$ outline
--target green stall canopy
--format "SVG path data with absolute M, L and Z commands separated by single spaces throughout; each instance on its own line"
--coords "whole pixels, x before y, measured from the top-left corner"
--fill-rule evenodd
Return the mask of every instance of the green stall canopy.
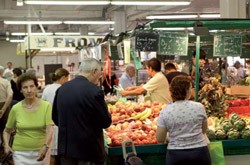
M 208 28 L 210 30 L 227 30 L 246 29 L 250 29 L 250 20 L 248 19 L 217 19 L 215 20 L 164 20 L 158 21 L 160 20 L 154 20 L 147 23 L 146 26 L 148 26 L 151 28 L 157 28 L 178 27 L 194 27 L 195 23 L 199 22 L 203 24 L 203 26 Z

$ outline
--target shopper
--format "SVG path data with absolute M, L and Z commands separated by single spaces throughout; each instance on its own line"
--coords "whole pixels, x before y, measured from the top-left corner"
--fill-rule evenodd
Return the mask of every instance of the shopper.
M 147 70 L 148 75 L 152 78 L 144 85 L 129 87 L 122 91 L 121 90 L 121 95 L 123 96 L 138 95 L 143 94 L 147 94 L 147 96 L 146 97 L 150 99 L 152 102 L 156 102 L 155 101 L 167 103 L 172 101 L 169 90 L 169 85 L 168 81 L 165 76 L 161 71 L 161 63 L 158 59 L 154 58 L 153 58 L 146 62 Z
M 210 154 L 207 146 L 207 142 L 204 135 L 206 131 L 207 127 L 207 118 L 205 110 L 203 105 L 197 102 L 191 101 L 189 99 L 191 95 L 191 87 L 192 89 L 191 79 L 185 76 L 176 76 L 172 81 L 170 85 L 170 91 L 174 102 L 163 109 L 160 114 L 158 120 L 158 124 L 156 134 L 157 139 L 159 143 L 164 143 L 166 139 L 167 132 L 169 132 L 169 142 L 167 147 L 166 162 L 167 165 L 182 165 L 186 164 L 195 165 L 211 165 Z
M 135 86 L 136 85 L 135 80 L 135 76 L 136 70 L 134 65 L 132 64 L 128 64 L 126 67 L 125 71 L 122 75 L 119 80 L 119 86 L 123 88 L 124 89 L 128 88 L 129 87 Z M 135 100 L 135 97 L 133 96 L 127 96 L 127 98 L 126 96 L 127 100 Z
M 172 63 L 168 63 L 165 65 L 165 69 L 166 77 L 168 80 L 169 84 L 170 84 L 173 78 L 177 76 L 183 75 L 184 76 L 188 76 L 186 73 L 178 71 L 177 70 L 176 66 Z
M 21 69 L 17 68 L 14 68 L 13 71 L 14 76 L 12 80 L 11 78 L 10 84 L 11 82 L 11 87 L 13 91 L 13 97 L 11 105 L 13 106 L 15 104 L 20 101 L 24 99 L 24 96 L 17 87 L 17 80 L 18 78 L 22 73 Z
M 118 85 L 117 80 L 118 82 L 118 80 L 114 72 L 111 72 L 111 77 L 110 77 L 107 75 L 103 77 L 103 83 L 102 83 L 104 94 L 106 95 L 110 94 L 111 95 L 115 95 L 116 93 L 116 91 L 114 89 L 114 85 Z
M 103 128 L 108 128 L 111 124 L 111 116 L 106 105 L 103 92 L 97 85 L 102 75 L 102 63 L 93 58 L 85 58 L 81 63 L 79 70 L 79 76 L 72 80 L 63 84 L 57 91 L 53 105 L 53 119 L 56 125 L 58 125 L 59 130 L 58 139 L 58 155 L 62 155 L 61 161 L 62 165 L 89 164 L 103 165 L 105 161 L 105 155 L 103 133 Z
M 4 71 L 3 75 L 7 74 L 9 71 L 12 75 L 13 77 L 13 66 L 12 62 L 7 62 L 6 66 L 7 66 L 5 70 Z
M 19 164 L 32 165 L 42 165 L 46 164 L 45 160 L 47 156 L 50 157 L 50 155 L 46 154 L 49 148 L 51 142 L 53 131 L 53 123 L 51 115 L 52 108 L 50 103 L 41 99 L 37 98 L 37 94 L 38 80 L 34 75 L 30 74 L 23 74 L 18 78 L 17 82 L 17 86 L 21 91 L 25 97 L 23 101 L 19 102 L 13 106 L 10 112 L 4 132 L 4 147 L 5 153 L 13 152 L 13 156 L 14 164 L 19 165 Z M 15 130 L 16 132 L 13 143 L 12 148 L 9 146 L 11 133 Z
M 3 66 L 0 66 L 0 147 L 2 150 L 2 139 L 3 131 L 5 127 L 7 120 L 10 108 L 11 100 L 12 102 L 13 92 L 11 88 L 11 85 L 9 81 L 3 78 L 4 68 Z
M 132 64 L 128 64 L 126 67 L 126 69 L 124 73 L 122 75 L 119 80 L 119 85 L 124 89 L 128 88 L 129 87 L 137 85 L 135 83 L 135 76 L 136 70 L 134 65 Z
M 69 71 L 63 68 L 58 68 L 55 72 L 50 74 L 50 76 L 53 82 L 53 84 L 51 84 L 45 87 L 45 88 L 42 95 L 42 99 L 43 99 L 53 104 L 54 99 L 56 91 L 60 86 L 69 80 Z M 57 165 L 61 165 L 60 160 L 57 154 L 57 150 L 58 132 L 58 127 L 56 126 L 54 126 L 53 136 L 52 140 L 51 149 L 51 159 L 50 164 L 52 165 L 56 164 Z

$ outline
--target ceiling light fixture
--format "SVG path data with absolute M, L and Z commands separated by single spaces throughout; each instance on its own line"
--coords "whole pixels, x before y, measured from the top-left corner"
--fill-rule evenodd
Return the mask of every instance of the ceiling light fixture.
M 72 35 L 72 36 L 76 35 L 80 35 L 80 32 L 56 32 L 53 34 L 58 35 Z
M 98 25 L 111 24 L 115 24 L 115 22 L 113 21 L 63 21 L 64 24 L 87 24 Z
M 109 0 L 95 1 L 97 0 L 82 1 L 84 0 L 79 1 L 81 0 L 67 0 L 63 1 L 50 0 L 43 1 L 45 0 L 25 0 L 25 4 L 34 5 L 106 5 L 110 4 L 110 1 Z
M 23 6 L 23 0 L 17 0 L 17 4 L 15 5 L 19 6 Z
M 188 1 L 184 1 L 186 0 L 180 1 L 177 0 L 173 1 L 160 0 L 154 1 L 145 0 L 135 1 L 131 1 L 133 0 L 128 1 L 112 0 L 111 3 L 113 5 L 147 5 L 154 6 L 158 5 L 163 6 L 170 5 L 174 6 L 181 5 L 188 5 L 192 2 Z
M 191 31 L 193 30 L 193 27 L 187 27 L 189 28 L 182 27 L 178 27 L 176 28 L 154 28 L 154 30 L 160 30 L 164 31 L 162 30 L 169 31 L 182 31 L 186 30 Z
M 6 20 L 5 19 L 4 24 L 14 24 L 18 25 L 31 24 L 60 24 L 63 22 L 61 21 L 16 21 L 10 20 Z
M 220 18 L 220 14 L 200 14 L 199 17 L 202 18 Z
M 191 18 L 196 18 L 199 16 L 196 14 L 184 14 L 186 15 L 182 14 L 178 14 L 180 15 L 157 15 L 147 16 L 146 19 L 182 19 L 186 18 L 184 19 Z
M 10 40 L 10 42 L 17 43 L 24 42 L 24 39 L 14 39 Z
M 42 33 L 30 33 L 30 36 L 36 36 L 49 35 L 53 35 L 53 33 L 52 32 L 48 32 L 44 33 L 40 32 Z M 10 34 L 13 36 L 24 36 L 28 35 L 28 33 L 20 32 L 14 32 Z
M 170 5 L 174 6 L 181 5 L 189 5 L 191 2 L 187 0 L 176 0 L 172 1 L 158 0 L 157 1 L 143 0 L 138 1 L 132 0 L 122 0 L 124 1 L 118 0 L 90 0 L 67 0 L 48 0 L 44 1 L 40 0 L 25 0 L 24 3 L 30 5 L 110 5 L 108 4 L 115 5 L 153 5 L 151 6 L 160 5 Z
M 214 13 L 216 14 L 183 14 L 179 13 L 181 14 L 176 15 L 178 14 L 161 15 L 151 15 L 146 17 L 146 19 L 186 19 L 201 18 L 220 18 L 220 14 Z

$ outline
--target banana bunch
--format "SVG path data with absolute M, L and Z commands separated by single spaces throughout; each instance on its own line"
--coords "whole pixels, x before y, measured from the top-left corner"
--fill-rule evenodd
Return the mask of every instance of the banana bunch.
M 134 120 L 140 119 L 138 120 L 144 120 L 148 118 L 151 114 L 152 113 L 152 109 L 148 108 L 147 108 L 142 112 L 133 117 Z

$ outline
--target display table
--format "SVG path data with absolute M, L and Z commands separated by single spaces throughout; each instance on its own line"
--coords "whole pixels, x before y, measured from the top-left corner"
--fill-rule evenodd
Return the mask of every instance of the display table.
M 137 145 L 136 147 L 137 155 L 148 165 L 160 165 L 165 164 L 166 149 L 167 145 L 165 144 L 156 144 L 152 145 Z M 224 155 L 239 155 L 250 154 L 250 139 L 240 139 L 236 140 L 222 140 Z M 122 153 L 122 147 L 107 147 L 106 150 L 108 154 L 107 157 L 107 165 L 120 165 L 124 164 L 124 161 Z M 127 147 L 127 152 L 131 152 L 130 147 Z

